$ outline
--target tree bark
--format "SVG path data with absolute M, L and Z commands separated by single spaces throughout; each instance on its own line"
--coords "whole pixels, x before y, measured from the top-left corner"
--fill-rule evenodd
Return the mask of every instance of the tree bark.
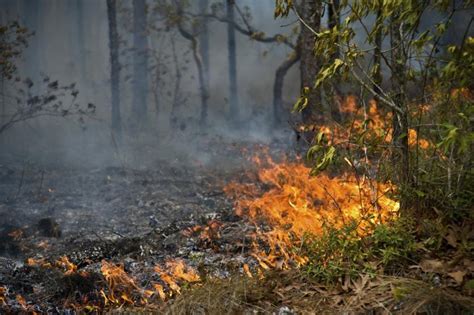
M 339 105 L 341 101 L 341 93 L 339 89 L 339 85 L 340 83 L 337 77 L 336 77 L 333 84 L 333 88 L 335 101 L 331 101 L 330 104 L 331 117 L 338 122 L 342 122 L 342 114 Z M 328 28 L 332 29 L 336 27 L 339 28 L 340 20 L 340 0 L 333 0 L 328 3 Z M 329 61 L 332 64 L 336 59 L 340 57 L 340 50 L 338 46 L 337 46 Z M 339 38 L 335 40 L 339 43 Z
M 122 134 L 122 128 L 120 108 L 120 75 L 119 52 L 119 40 L 117 28 L 117 21 L 116 0 L 107 0 L 107 8 L 109 32 L 110 65 L 111 73 L 111 103 L 112 111 L 111 115 L 112 123 L 112 133 L 116 141 L 117 142 L 121 142 Z
M 382 49 L 382 30 L 380 26 L 382 25 L 383 21 L 381 9 L 379 9 L 377 13 L 375 25 L 378 29 L 376 31 L 374 41 L 375 46 L 373 58 L 373 65 L 374 69 L 373 74 L 373 89 L 376 93 L 373 98 L 377 101 L 377 95 L 381 92 L 380 88 L 383 80 L 381 69 L 381 65 L 382 55 L 381 57 Z
M 395 170 L 398 177 L 398 184 L 402 190 L 401 194 L 400 207 L 402 213 L 408 210 L 407 198 L 404 191 L 410 184 L 409 169 L 410 171 L 409 158 L 408 135 L 408 112 L 406 96 L 405 82 L 404 78 L 405 76 L 406 58 L 403 49 L 402 40 L 400 32 L 401 24 L 399 21 L 399 17 L 396 12 L 391 22 L 391 66 L 392 70 L 391 77 L 391 82 L 394 101 L 402 110 L 399 112 L 393 111 L 393 124 L 392 141 L 393 147 L 392 159 L 395 166 Z
M 148 48 L 147 25 L 146 0 L 133 0 L 133 40 L 134 44 L 133 63 L 133 103 L 134 129 L 138 130 L 142 128 L 146 122 L 148 86 Z
M 228 50 L 229 79 L 229 95 L 230 113 L 230 117 L 233 122 L 237 122 L 239 119 L 239 109 L 237 79 L 236 51 L 235 30 L 233 26 L 229 23 L 227 26 L 228 44 L 227 42 Z M 227 16 L 228 21 L 234 21 L 234 10 L 235 0 L 226 0 Z
M 204 127 L 207 124 L 209 89 L 205 79 L 202 57 L 200 54 L 199 43 L 196 36 L 190 32 L 184 29 L 183 25 L 180 23 L 178 23 L 178 29 L 180 33 L 183 37 L 191 42 L 191 47 L 193 55 L 196 65 L 198 73 L 199 89 L 200 90 L 201 102 L 200 125 Z
M 41 64 L 41 57 L 40 40 L 38 36 L 40 13 L 41 7 L 39 1 L 33 1 L 23 0 L 22 5 L 25 19 L 24 24 L 28 29 L 35 34 L 28 41 L 28 46 L 25 51 L 25 56 L 27 71 L 29 77 L 34 84 L 30 92 L 37 95 L 40 91 L 40 84 L 41 80 L 40 73 L 41 70 L 39 66 Z
M 88 77 L 86 69 L 87 69 L 87 60 L 86 56 L 87 52 L 85 46 L 86 48 L 84 29 L 84 0 L 75 0 L 75 15 L 73 11 L 73 13 L 76 19 L 76 24 L 77 40 L 76 44 L 78 48 L 78 57 L 79 65 L 78 65 L 81 77 L 81 81 L 85 84 L 89 83 Z
M 199 12 L 202 17 L 200 22 L 199 45 L 200 54 L 202 58 L 203 68 L 203 73 L 206 86 L 209 86 L 210 82 L 209 65 L 210 67 L 209 58 L 209 41 L 208 18 L 206 16 L 209 5 L 209 0 L 199 0 Z
M 308 105 L 302 112 L 302 119 L 305 124 L 309 124 L 322 121 L 322 115 L 321 94 L 319 89 L 314 87 L 316 77 L 320 69 L 320 62 L 314 53 L 315 39 L 315 34 L 305 26 L 303 24 L 301 32 L 302 38 L 300 70 L 301 80 L 301 89 L 307 89 L 310 91 L 305 95 L 308 99 Z M 300 14 L 302 18 L 314 31 L 319 32 L 321 24 L 321 12 L 322 8 L 321 1 L 315 0 L 303 0 L 300 7 Z
M 301 54 L 300 47 L 297 47 L 293 53 L 277 68 L 273 88 L 273 108 L 274 124 L 279 125 L 282 121 L 281 114 L 283 110 L 283 101 L 282 97 L 283 89 L 284 79 L 289 69 L 300 60 Z

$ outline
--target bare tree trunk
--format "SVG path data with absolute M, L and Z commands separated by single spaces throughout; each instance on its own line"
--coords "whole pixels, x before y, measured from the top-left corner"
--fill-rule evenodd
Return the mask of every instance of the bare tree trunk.
M 199 88 L 200 92 L 201 100 L 201 105 L 200 122 L 201 126 L 206 126 L 207 122 L 209 90 L 208 86 L 205 79 L 202 57 L 200 54 L 199 43 L 196 36 L 184 29 L 184 27 L 180 24 L 178 24 L 178 29 L 180 33 L 183 37 L 191 42 L 191 48 L 193 53 L 193 57 L 195 61 L 198 73 Z
M 107 0 L 107 8 L 109 32 L 110 63 L 111 75 L 111 87 L 112 125 L 112 133 L 117 142 L 121 142 L 122 134 L 122 128 L 120 108 L 120 75 L 119 52 L 119 40 L 117 28 L 117 23 L 116 0 Z
M 281 114 L 283 110 L 283 101 L 282 97 L 283 89 L 284 79 L 289 69 L 300 60 L 301 52 L 301 48 L 297 47 L 293 53 L 277 68 L 273 88 L 273 108 L 274 124 L 279 125 L 282 121 Z
M 75 0 L 75 11 L 76 24 L 77 40 L 76 44 L 78 48 L 78 56 L 81 79 L 84 84 L 88 84 L 91 80 L 88 80 L 86 68 L 87 64 L 87 60 L 86 56 L 87 52 L 85 48 L 86 47 L 84 29 L 84 0 Z
M 302 43 L 300 68 L 301 82 L 301 88 L 310 90 L 306 95 L 308 98 L 308 105 L 302 112 L 302 119 L 305 124 L 309 124 L 323 120 L 322 113 L 321 94 L 319 89 L 313 87 L 320 68 L 320 62 L 313 52 L 315 41 L 315 36 L 312 31 L 303 25 L 302 26 Z M 303 19 L 313 30 L 317 32 L 320 30 L 321 20 L 321 14 L 322 8 L 321 1 L 315 0 L 303 0 L 299 11 Z
M 208 20 L 206 17 L 202 17 L 200 22 L 199 45 L 200 50 L 200 54 L 202 58 L 203 68 L 203 73 L 206 84 L 209 88 L 210 83 L 210 79 L 209 68 L 210 65 L 209 60 L 209 39 Z M 201 16 L 206 16 L 209 5 L 209 0 L 199 0 L 199 11 Z
M 24 24 L 28 29 L 29 31 L 34 32 L 34 36 L 31 37 L 28 42 L 28 46 L 25 52 L 25 57 L 28 77 L 33 81 L 34 85 L 31 91 L 33 94 L 37 94 L 41 91 L 39 90 L 41 81 L 40 74 L 41 70 L 39 66 L 41 63 L 41 57 L 40 40 L 38 36 L 40 13 L 41 7 L 39 1 L 33 1 L 23 0 L 22 5 L 25 19 Z
M 391 79 L 392 89 L 395 103 L 401 108 L 401 112 L 393 111 L 393 125 L 392 142 L 394 147 L 392 157 L 395 167 L 396 174 L 398 174 L 398 182 L 402 190 L 400 206 L 402 212 L 408 210 L 407 198 L 404 191 L 410 184 L 409 169 L 410 171 L 409 158 L 408 135 L 408 111 L 407 107 L 405 83 L 404 79 L 405 75 L 406 59 L 403 49 L 401 34 L 401 25 L 398 21 L 399 16 L 394 16 L 391 25 L 391 58 L 392 62 L 391 66 L 392 70 Z
M 146 123 L 148 84 L 148 48 L 147 25 L 146 0 L 133 0 L 133 39 L 134 43 L 133 64 L 133 119 L 133 126 L 135 131 L 141 129 Z
M 336 100 L 330 102 L 330 107 L 331 115 L 334 120 L 338 122 L 342 122 L 342 115 L 339 106 L 342 96 L 338 86 L 340 83 L 336 77 L 333 84 L 334 97 Z M 333 0 L 328 3 L 328 28 L 332 29 L 339 26 L 340 22 L 340 0 Z M 339 47 L 337 47 L 331 57 L 329 62 L 332 63 L 338 58 L 340 57 L 340 52 Z M 336 41 L 340 41 L 337 38 Z
M 173 97 L 171 113 L 170 118 L 170 125 L 173 129 L 178 127 L 178 117 L 177 117 L 180 104 L 181 104 L 179 96 L 180 94 L 181 77 L 182 77 L 179 63 L 178 56 L 176 50 L 175 40 L 172 36 L 171 40 L 171 44 L 173 60 L 175 68 L 175 76 L 176 76 L 175 80 Z
M 374 69 L 373 74 L 373 90 L 377 93 L 374 95 L 374 99 L 377 100 L 377 95 L 381 92 L 380 88 L 383 80 L 381 68 L 381 62 L 382 58 L 381 54 L 382 48 L 382 30 L 380 26 L 382 25 L 383 21 L 381 9 L 379 9 L 377 13 L 375 25 L 376 27 L 380 27 L 376 30 L 375 37 L 375 46 L 373 58 L 373 65 Z
M 229 75 L 229 93 L 230 115 L 232 121 L 235 122 L 239 120 L 239 109 L 237 79 L 236 51 L 235 30 L 233 26 L 229 23 L 227 26 L 228 44 L 228 53 Z M 226 0 L 227 16 L 228 21 L 234 21 L 234 10 L 235 0 Z

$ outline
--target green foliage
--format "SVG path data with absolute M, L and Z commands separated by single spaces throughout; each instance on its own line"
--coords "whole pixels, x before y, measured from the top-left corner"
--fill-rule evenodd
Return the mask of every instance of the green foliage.
M 293 7 L 293 0 L 275 0 L 275 7 L 274 16 L 275 18 L 280 17 L 287 17 L 290 11 Z
M 21 26 L 18 22 L 14 21 L 4 25 L 0 25 L 0 75 L 8 79 L 12 79 L 17 69 L 15 64 L 15 60 L 19 58 L 23 49 L 27 46 L 27 39 L 32 35 L 26 28 Z
M 394 272 L 413 262 L 417 256 L 419 247 L 410 224 L 405 221 L 399 221 L 391 224 L 375 226 L 372 234 L 365 236 L 360 236 L 357 222 L 353 222 L 340 229 L 336 229 L 332 227 L 326 227 L 322 237 L 308 236 L 303 246 L 303 252 L 308 256 L 309 260 L 306 270 L 311 276 L 328 283 L 343 279 L 347 276 L 353 278 L 357 277 L 362 273 L 374 274 L 382 272 Z

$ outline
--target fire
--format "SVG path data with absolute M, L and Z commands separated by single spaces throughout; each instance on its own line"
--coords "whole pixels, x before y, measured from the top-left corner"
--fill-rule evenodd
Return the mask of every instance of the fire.
M 156 282 L 150 283 L 152 289 L 148 287 L 145 288 L 138 285 L 134 278 L 127 274 L 122 264 L 114 264 L 106 261 L 102 261 L 101 271 L 107 283 L 107 288 L 100 291 L 101 296 L 104 300 L 105 305 L 145 305 L 149 306 L 153 305 L 151 298 L 156 297 L 163 301 L 176 294 L 180 294 L 181 290 L 180 284 L 185 283 L 194 283 L 200 281 L 200 277 L 193 268 L 187 266 L 183 260 L 169 260 L 162 266 L 157 265 L 152 270 L 159 275 L 160 283 Z
M 398 203 L 387 196 L 395 187 L 389 183 L 384 184 L 347 174 L 337 177 L 331 177 L 325 174 L 310 177 L 311 169 L 300 162 L 288 162 L 276 163 L 271 159 L 266 157 L 264 164 L 260 158 L 253 159 L 259 163 L 258 179 L 261 185 L 270 188 L 264 192 L 254 184 L 231 183 L 225 189 L 227 194 L 234 197 L 237 215 L 249 218 L 257 227 L 256 239 L 263 238 L 269 248 L 263 248 L 256 240 L 253 247 L 253 255 L 263 269 L 279 267 L 284 268 L 292 264 L 300 265 L 306 263 L 306 258 L 298 256 L 291 249 L 307 234 L 321 235 L 324 226 L 340 227 L 354 220 L 359 222 L 359 230 L 361 234 L 369 233 L 369 224 L 375 224 L 384 222 L 395 216 L 399 207 Z M 272 228 L 268 231 L 262 228 L 262 224 L 267 224 Z
M 56 266 L 60 268 L 64 271 L 65 275 L 68 275 L 76 272 L 77 270 L 77 266 L 71 262 L 69 260 L 67 256 L 62 256 L 55 262 Z
M 213 219 L 208 222 L 207 225 L 198 225 L 187 228 L 181 232 L 182 234 L 188 237 L 198 235 L 200 240 L 206 243 L 211 243 L 215 240 L 220 238 L 220 230 L 223 225 L 223 223 L 217 220 Z
M 7 303 L 6 299 L 7 299 L 6 295 L 7 293 L 7 289 L 5 287 L 1 286 L 0 287 L 0 305 L 5 306 Z
M 166 285 L 172 293 L 173 292 L 179 294 L 181 290 L 179 284 L 178 286 L 178 281 L 182 281 L 190 283 L 196 282 L 200 281 L 200 277 L 193 268 L 187 267 L 183 260 L 170 260 L 165 263 L 167 272 L 161 266 L 155 266 L 154 269 L 157 274 L 159 274 L 160 278 Z M 159 284 L 155 284 L 155 288 L 158 292 L 159 296 L 164 300 L 166 296 L 163 286 Z
M 120 264 L 118 265 L 113 264 L 106 261 L 102 261 L 101 272 L 107 282 L 108 288 L 108 295 L 102 289 L 101 294 L 104 299 L 106 305 L 110 303 L 118 305 L 129 304 L 133 306 L 134 302 L 131 297 L 135 291 L 139 291 L 140 289 L 136 284 L 134 279 L 129 276 L 124 270 L 124 266 Z
M 8 236 L 9 236 L 15 240 L 17 241 L 21 239 L 23 237 L 24 233 L 25 232 L 21 229 L 17 229 L 13 231 L 8 234 Z

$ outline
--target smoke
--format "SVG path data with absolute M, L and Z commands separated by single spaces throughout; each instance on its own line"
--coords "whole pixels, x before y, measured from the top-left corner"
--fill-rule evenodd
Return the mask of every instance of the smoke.
M 161 85 L 153 86 L 153 77 L 159 69 L 150 67 L 148 74 L 150 82 L 147 109 L 148 126 L 138 134 L 130 134 L 129 129 L 132 112 L 132 66 L 131 55 L 132 38 L 130 9 L 133 1 L 121 1 L 118 22 L 121 45 L 121 109 L 125 134 L 124 143 L 119 144 L 110 134 L 110 79 L 107 14 L 105 2 L 92 0 L 70 1 L 47 0 L 27 1 L 1 0 L 3 22 L 7 19 L 17 19 L 35 33 L 20 61 L 20 76 L 31 78 L 39 88 L 40 72 L 66 85 L 76 81 L 79 94 L 77 101 L 82 104 L 93 103 L 97 108 L 96 114 L 82 126 L 74 118 L 41 118 L 18 124 L 13 128 L 0 135 L 1 160 L 28 160 L 37 162 L 92 167 L 121 164 L 124 160 L 139 163 L 140 158 L 146 160 L 165 158 L 178 154 L 196 155 L 196 151 L 207 151 L 195 144 L 196 137 L 209 138 L 215 137 L 229 141 L 269 141 L 276 136 L 272 126 L 272 87 L 276 68 L 290 51 L 282 45 L 259 43 L 237 32 L 237 66 L 240 118 L 237 125 L 229 123 L 228 76 L 226 29 L 227 25 L 217 21 L 209 21 L 210 70 L 209 129 L 203 130 L 198 123 L 200 100 L 196 68 L 190 52 L 190 43 L 172 31 L 149 31 L 150 54 L 161 54 L 166 72 L 160 75 Z M 257 1 L 246 0 L 238 2 L 241 9 L 252 14 L 251 22 L 255 29 L 270 34 L 291 33 L 291 27 L 281 27 L 282 21 L 273 19 L 273 0 Z M 170 42 L 171 36 L 175 42 L 182 74 L 182 79 L 179 91 L 180 106 L 178 127 L 171 126 L 170 119 L 174 88 L 176 80 Z M 298 74 L 295 68 L 287 77 L 284 97 L 289 103 L 298 93 Z M 149 21 L 154 21 L 152 9 L 154 1 L 147 1 Z M 14 92 L 11 86 L 6 86 L 7 92 Z M 6 102 L 2 106 L 15 106 Z

